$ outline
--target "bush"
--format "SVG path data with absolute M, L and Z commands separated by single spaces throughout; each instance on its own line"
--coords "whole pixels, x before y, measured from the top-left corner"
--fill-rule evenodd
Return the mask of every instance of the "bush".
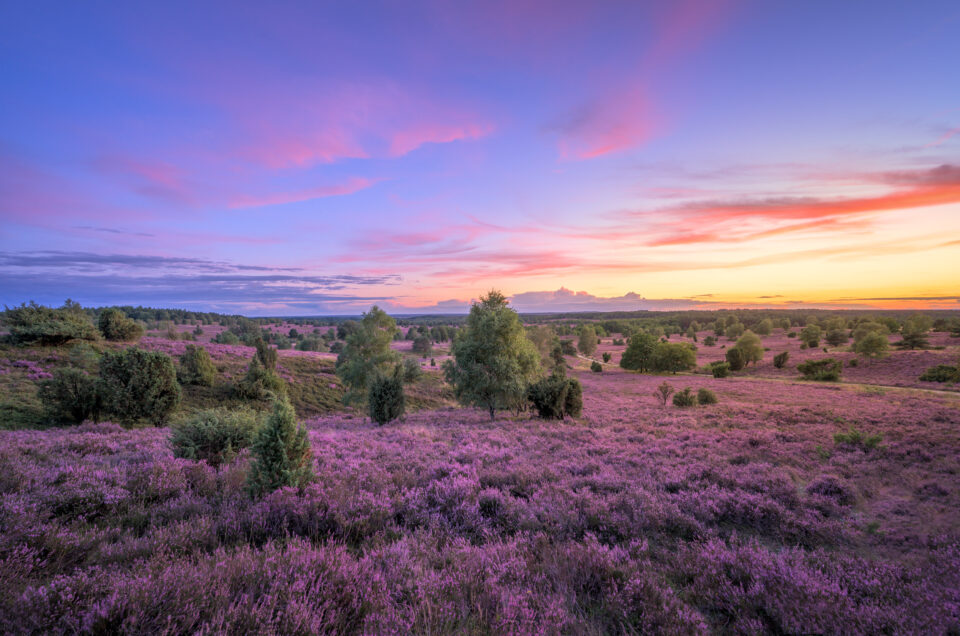
M 412 351 L 424 358 L 426 358 L 430 356 L 433 350 L 432 343 L 429 336 L 421 334 L 415 337 L 412 344 Z
M 697 396 L 693 394 L 691 388 L 688 387 L 678 392 L 673 395 L 673 404 L 679 408 L 697 406 Z
M 807 345 L 808 348 L 818 348 L 822 330 L 818 325 L 810 324 L 805 327 L 801 330 L 800 337 L 803 343 Z
M 246 374 L 234 387 L 235 394 L 242 399 L 260 400 L 279 396 L 285 392 L 285 386 L 282 379 L 273 371 L 265 368 L 262 363 L 259 356 L 254 356 L 249 364 Z
M 368 391 L 368 410 L 370 418 L 381 426 L 404 415 L 405 409 L 405 397 L 403 391 L 403 380 L 405 373 L 403 367 L 397 366 L 393 374 L 389 376 L 378 373 L 369 384 Z
M 261 338 L 255 341 L 256 355 L 263 367 L 269 371 L 274 371 L 278 360 L 278 354 L 277 350 L 273 348 Z
M 403 381 L 406 383 L 411 383 L 417 381 L 422 376 L 423 372 L 419 362 L 415 359 L 411 358 L 405 358 L 403 362 Z
M 716 344 L 716 338 L 713 336 L 708 335 L 704 338 L 703 343 L 704 346 L 715 346 Z
M 745 365 L 749 365 L 751 362 L 756 363 L 762 359 L 764 350 L 759 336 L 748 330 L 743 333 L 737 341 L 734 348 L 740 350 L 744 358 Z
M 538 381 L 530 386 L 527 393 L 527 397 L 540 417 L 546 419 L 563 419 L 568 415 L 572 417 L 578 417 L 582 411 L 582 388 L 578 380 L 566 378 L 561 374 L 555 373 Z
M 609 363 L 613 355 L 609 352 L 604 352 L 602 355 L 603 362 L 608 363 Z
M 237 335 L 229 331 L 223 331 L 218 334 L 213 338 L 212 342 L 219 344 L 230 345 L 238 345 L 240 341 Z
M 122 310 L 115 308 L 108 308 L 101 311 L 98 318 L 98 328 L 103 337 L 111 341 L 137 341 L 143 336 L 143 329 L 141 325 L 128 317 Z
M 712 390 L 705 388 L 700 388 L 697 394 L 697 401 L 700 405 L 715 404 L 718 402 L 716 395 Z
M 856 428 L 851 428 L 845 433 L 836 433 L 834 436 L 834 442 L 839 445 L 857 447 L 865 451 L 876 449 L 883 438 L 883 434 L 879 434 L 871 436 L 865 435 Z
M 303 487 L 313 479 L 312 453 L 306 429 L 302 426 L 297 424 L 295 411 L 287 399 L 283 397 L 274 401 L 273 412 L 259 429 L 252 447 L 253 460 L 248 474 L 247 483 L 248 492 L 255 498 L 283 487 Z
M 69 300 L 60 308 L 52 308 L 39 305 L 33 302 L 12 308 L 7 308 L 0 316 L 0 322 L 8 327 L 13 343 L 26 345 L 33 344 L 58 346 L 72 340 L 97 340 L 99 336 L 97 330 L 80 305 Z
M 835 381 L 839 380 L 842 369 L 842 362 L 833 358 L 824 358 L 816 360 L 809 360 L 798 365 L 797 368 L 805 380 L 824 381 Z
M 121 351 L 106 352 L 100 362 L 100 379 L 105 410 L 122 423 L 130 424 L 144 419 L 159 426 L 180 403 L 181 390 L 176 378 L 176 372 L 171 358 L 160 352 L 145 351 L 135 346 Z
M 727 362 L 719 361 L 715 361 L 710 364 L 710 369 L 712 374 L 714 378 L 726 378 L 729 374 L 730 368 L 730 364 Z
M 603 369 L 601 364 L 597 361 L 593 361 L 590 366 L 590 370 L 593 372 L 598 373 L 602 372 Z
M 673 394 L 674 390 L 672 386 L 666 382 L 664 382 L 659 385 L 653 395 L 661 402 L 661 405 L 665 407 L 668 399 Z
M 213 386 L 216 375 L 216 369 L 206 349 L 195 345 L 186 345 L 185 351 L 180 357 L 180 368 L 178 372 L 178 378 L 181 384 L 190 385 Z
M 175 457 L 204 461 L 214 467 L 230 462 L 240 450 L 249 447 L 253 442 L 263 419 L 250 410 L 231 410 L 217 408 L 198 412 L 188 419 L 173 426 L 170 441 Z
M 825 337 L 826 342 L 831 346 L 836 347 L 846 343 L 849 339 L 845 330 L 841 329 L 833 329 L 828 331 Z
M 866 357 L 880 357 L 889 349 L 889 343 L 886 334 L 876 331 L 872 331 L 862 335 L 853 345 L 853 351 Z
M 741 351 L 735 347 L 727 350 L 725 354 L 726 361 L 731 371 L 738 371 L 743 369 L 746 363 L 745 357 Z
M 775 368 L 782 369 L 786 364 L 789 359 L 789 352 L 785 352 L 787 351 L 781 353 L 774 356 L 773 361 Z
M 81 370 L 75 368 L 55 369 L 52 378 L 41 382 L 38 391 L 38 396 L 48 416 L 53 420 L 80 423 L 88 419 L 98 421 L 101 409 L 101 396 L 97 379 Z
M 670 372 L 674 373 L 691 369 L 696 366 L 696 357 L 695 350 L 690 344 L 682 343 L 661 343 L 656 346 L 653 357 L 652 366 L 653 370 L 659 372 Z
M 919 378 L 922 381 L 945 383 L 943 382 L 960 382 L 960 366 L 953 366 L 941 364 L 927 369 Z

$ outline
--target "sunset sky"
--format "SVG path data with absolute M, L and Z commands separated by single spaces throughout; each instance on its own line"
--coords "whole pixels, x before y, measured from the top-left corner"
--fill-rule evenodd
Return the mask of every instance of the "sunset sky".
M 789 306 L 960 308 L 960 5 L 955 0 L 904 2 L 338 2 L 37 2 L 0 4 L 0 303 L 79 301 L 85 305 L 137 304 L 263 315 L 350 314 L 378 304 L 394 312 L 459 312 L 489 288 L 500 288 L 524 311 Z

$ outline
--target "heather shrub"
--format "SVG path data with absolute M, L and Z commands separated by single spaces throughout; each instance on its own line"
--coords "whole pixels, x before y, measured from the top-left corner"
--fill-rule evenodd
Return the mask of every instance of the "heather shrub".
M 273 371 L 264 367 L 259 356 L 254 356 L 250 361 L 246 374 L 234 386 L 234 393 L 242 399 L 259 400 L 270 398 L 285 393 L 286 389 L 282 379 Z
M 691 387 L 687 387 L 681 391 L 674 393 L 672 401 L 674 406 L 680 407 L 682 408 L 696 406 L 697 404 L 697 395 L 693 394 Z
M 121 423 L 130 424 L 141 420 L 145 420 L 160 426 L 181 401 L 181 390 L 176 378 L 176 372 L 171 358 L 162 352 L 147 351 L 134 347 L 119 351 L 106 352 L 100 362 L 100 382 L 105 410 Z
M 405 398 L 403 390 L 403 380 L 405 376 L 405 371 L 403 367 L 397 366 L 393 374 L 388 376 L 377 374 L 370 383 L 368 390 L 368 412 L 371 419 L 378 424 L 383 425 L 403 416 L 405 411 Z
M 667 401 L 674 392 L 674 390 L 672 386 L 666 382 L 664 382 L 659 385 L 653 395 L 660 401 L 662 406 L 666 406 Z
M 600 363 L 596 361 L 592 361 L 590 366 L 590 370 L 593 372 L 598 373 L 602 372 L 603 369 L 601 364 Z
M 728 362 L 718 361 L 710 363 L 710 370 L 714 378 L 725 378 L 729 375 L 730 365 Z
M 423 375 L 423 371 L 418 360 L 411 358 L 406 358 L 403 362 L 403 381 L 406 383 L 411 383 L 415 382 Z
M 824 381 L 835 381 L 839 380 L 842 369 L 842 361 L 832 358 L 824 358 L 815 360 L 809 360 L 802 363 L 798 364 L 797 368 L 805 380 Z
M 112 341 L 137 341 L 143 336 L 143 329 L 141 325 L 128 317 L 122 310 L 115 308 L 108 308 L 101 311 L 98 318 L 98 329 L 105 339 Z
M 779 369 L 784 368 L 789 359 L 789 352 L 785 351 L 781 353 L 774 356 L 773 361 L 774 366 Z
M 807 486 L 806 491 L 809 494 L 817 495 L 831 499 L 841 506 L 849 506 L 854 504 L 856 500 L 856 496 L 854 492 L 847 483 L 837 477 L 829 475 L 819 477 Z
M 657 345 L 654 351 L 652 366 L 653 370 L 659 372 L 669 372 L 674 373 L 691 369 L 696 366 L 696 358 L 695 349 L 689 343 L 666 343 L 662 342 Z
M 701 405 L 714 404 L 718 402 L 716 395 L 712 390 L 705 388 L 700 388 L 697 393 L 697 402 Z
M 496 409 L 516 407 L 524 401 L 529 384 L 540 373 L 540 355 L 533 343 L 529 340 L 517 313 L 509 307 L 506 297 L 498 291 L 492 291 L 472 306 L 464 328 L 459 331 L 451 348 L 452 359 L 444 364 L 445 377 L 453 387 L 455 396 L 462 404 L 478 406 L 487 409 L 492 421 Z
M 609 352 L 604 352 L 602 355 L 603 362 L 608 363 L 609 363 L 613 355 Z
M 230 462 L 238 452 L 252 445 L 263 419 L 252 411 L 216 408 L 198 412 L 187 419 L 174 425 L 171 430 L 170 443 L 175 457 L 204 461 L 214 467 Z
M 190 385 L 213 386 L 216 375 L 216 369 L 206 349 L 195 345 L 186 345 L 184 353 L 180 357 L 180 367 L 178 371 L 178 378 L 181 384 Z
M 743 369 L 746 363 L 746 359 L 742 351 L 735 347 L 726 350 L 725 357 L 730 371 L 738 371 Z
M 528 389 L 527 396 L 540 417 L 546 419 L 563 419 L 568 415 L 572 417 L 579 417 L 582 411 L 582 388 L 578 380 L 565 378 L 562 374 L 555 373 L 532 384 Z
M 61 308 L 52 308 L 39 305 L 32 301 L 13 308 L 6 307 L 5 311 L 0 315 L 0 322 L 9 329 L 11 338 L 15 344 L 28 345 L 32 344 L 57 346 L 72 340 L 98 340 L 99 334 L 90 319 L 79 304 L 68 300 Z
M 954 366 L 941 364 L 927 369 L 919 378 L 922 381 L 946 383 L 944 382 L 960 382 L 960 366 Z
M 52 378 L 41 382 L 38 389 L 38 396 L 49 418 L 55 421 L 64 421 L 78 423 L 88 419 L 98 420 L 101 409 L 101 396 L 98 382 L 96 378 L 79 369 L 74 368 L 56 369 Z
M 258 497 L 283 487 L 303 487 L 313 479 L 312 453 L 306 430 L 302 425 L 298 425 L 293 407 L 284 396 L 275 400 L 272 413 L 258 430 L 252 448 L 252 460 L 247 479 L 247 488 L 252 497 Z

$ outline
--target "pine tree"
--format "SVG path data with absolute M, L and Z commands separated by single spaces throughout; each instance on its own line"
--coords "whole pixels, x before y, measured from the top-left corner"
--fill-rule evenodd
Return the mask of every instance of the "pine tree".
M 253 459 L 247 481 L 248 490 L 253 497 L 258 497 L 280 488 L 289 486 L 302 487 L 313 479 L 312 454 L 306 429 L 297 423 L 294 409 L 286 398 L 281 398 L 274 401 L 273 412 L 258 432 L 257 437 L 252 448 Z

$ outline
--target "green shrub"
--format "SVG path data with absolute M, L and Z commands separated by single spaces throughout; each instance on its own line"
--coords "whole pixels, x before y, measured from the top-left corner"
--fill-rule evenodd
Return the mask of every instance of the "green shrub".
M 919 378 L 922 381 L 945 383 L 943 382 L 960 382 L 960 366 L 945 365 L 941 364 L 927 369 Z
M 234 392 L 239 398 L 251 400 L 260 400 L 278 396 L 285 393 L 285 386 L 282 379 L 273 371 L 264 367 L 259 356 L 254 356 L 249 364 L 246 374 L 234 386 Z
M 32 301 L 19 307 L 7 308 L 0 316 L 0 322 L 9 329 L 11 338 L 15 344 L 28 345 L 32 344 L 57 346 L 72 340 L 97 340 L 99 336 L 98 331 L 80 305 L 68 300 L 61 308 L 52 308 L 39 305 Z
M 746 359 L 742 351 L 735 347 L 734 347 L 727 350 L 725 354 L 726 361 L 729 366 L 729 371 L 738 371 L 743 369 L 746 363 Z
M 730 367 L 730 363 L 723 361 L 715 361 L 710 364 L 710 369 L 714 378 L 725 378 L 729 375 Z
M 178 373 L 178 378 L 181 384 L 190 385 L 213 386 L 216 375 L 216 369 L 206 349 L 195 345 L 186 345 L 185 351 L 180 357 L 180 367 Z
M 593 372 L 598 373 L 602 372 L 603 369 L 601 364 L 600 363 L 596 361 L 592 361 L 590 366 L 590 370 Z
M 773 361 L 775 368 L 780 369 L 784 367 L 789 359 L 789 352 L 785 352 L 787 351 L 781 353 L 774 356 Z
M 700 405 L 715 404 L 718 402 L 716 395 L 712 390 L 705 388 L 700 388 L 697 393 L 697 401 Z
M 132 347 L 120 351 L 106 352 L 100 362 L 100 381 L 105 409 L 112 417 L 125 424 L 145 420 L 159 426 L 180 403 L 181 390 L 176 378 L 176 372 L 171 358 L 165 354 Z
M 661 402 L 661 405 L 665 407 L 668 399 L 675 392 L 672 386 L 666 382 L 664 382 L 659 385 L 653 395 Z
M 212 341 L 218 344 L 232 345 L 236 345 L 240 343 L 240 341 L 237 335 L 229 331 L 223 331 L 218 334 L 214 337 Z
M 141 325 L 128 317 L 122 310 L 115 308 L 108 308 L 101 311 L 98 318 L 98 329 L 105 339 L 112 341 L 137 341 L 143 336 L 143 329 Z
M 527 397 L 540 417 L 546 419 L 562 419 L 566 416 L 579 417 L 582 411 L 582 388 L 578 380 L 565 378 L 562 374 L 555 373 L 538 381 L 530 386 L 527 393 Z
M 883 433 L 870 436 L 864 434 L 856 428 L 851 428 L 845 433 L 841 432 L 834 435 L 834 442 L 839 445 L 843 445 L 857 447 L 865 451 L 876 449 L 883 438 Z
M 842 362 L 833 358 L 822 358 L 824 359 L 809 360 L 798 365 L 797 368 L 805 380 L 824 381 L 835 381 L 839 380 L 842 369 Z
M 716 338 L 713 336 L 708 335 L 704 338 L 703 343 L 704 346 L 715 346 L 716 344 Z
M 734 348 L 740 351 L 744 357 L 745 365 L 749 365 L 751 362 L 755 363 L 762 360 L 764 349 L 762 345 L 760 337 L 748 329 L 738 339 Z
M 672 401 L 674 406 L 680 407 L 682 408 L 696 406 L 697 404 L 698 397 L 692 393 L 691 387 L 687 387 L 681 391 L 674 393 Z
M 609 352 L 604 352 L 602 355 L 603 362 L 608 363 L 609 363 L 612 357 L 611 353 Z
M 415 359 L 411 358 L 405 358 L 403 362 L 403 381 L 406 383 L 411 383 L 417 381 L 423 374 L 423 372 L 419 362 Z
M 278 352 L 261 338 L 255 341 L 256 352 L 256 356 L 264 368 L 269 371 L 274 371 L 278 360 Z
M 836 347 L 846 343 L 849 339 L 846 331 L 842 329 L 832 329 L 826 333 L 825 339 L 829 345 Z
M 239 451 L 250 446 L 253 442 L 263 419 L 254 412 L 247 410 L 232 410 L 218 408 L 201 411 L 173 426 L 170 441 L 175 457 L 204 461 L 215 467 L 230 462 Z
M 38 391 L 38 396 L 48 416 L 58 422 L 65 421 L 79 423 L 89 419 L 98 420 L 101 412 L 101 395 L 97 378 L 75 368 L 55 369 L 52 378 L 41 382 Z
M 817 348 L 819 345 L 819 341 L 821 337 L 822 331 L 818 325 L 810 324 L 805 327 L 801 330 L 800 337 L 803 343 L 807 345 L 808 348 Z
M 403 367 L 397 366 L 393 374 L 389 376 L 377 373 L 371 381 L 368 390 L 368 410 L 370 418 L 375 422 L 381 425 L 402 417 L 405 411 L 405 397 L 403 391 L 403 380 L 405 375 Z
M 674 373 L 691 369 L 696 366 L 696 359 L 695 348 L 691 345 L 687 343 L 670 343 L 662 342 L 657 345 L 654 351 L 652 363 L 652 370 L 659 372 L 669 372 Z
M 247 477 L 247 488 L 252 497 L 258 497 L 283 487 L 303 487 L 313 479 L 312 453 L 306 429 L 296 423 L 296 413 L 285 396 L 274 401 L 273 412 L 258 430 L 252 448 L 253 460 Z

